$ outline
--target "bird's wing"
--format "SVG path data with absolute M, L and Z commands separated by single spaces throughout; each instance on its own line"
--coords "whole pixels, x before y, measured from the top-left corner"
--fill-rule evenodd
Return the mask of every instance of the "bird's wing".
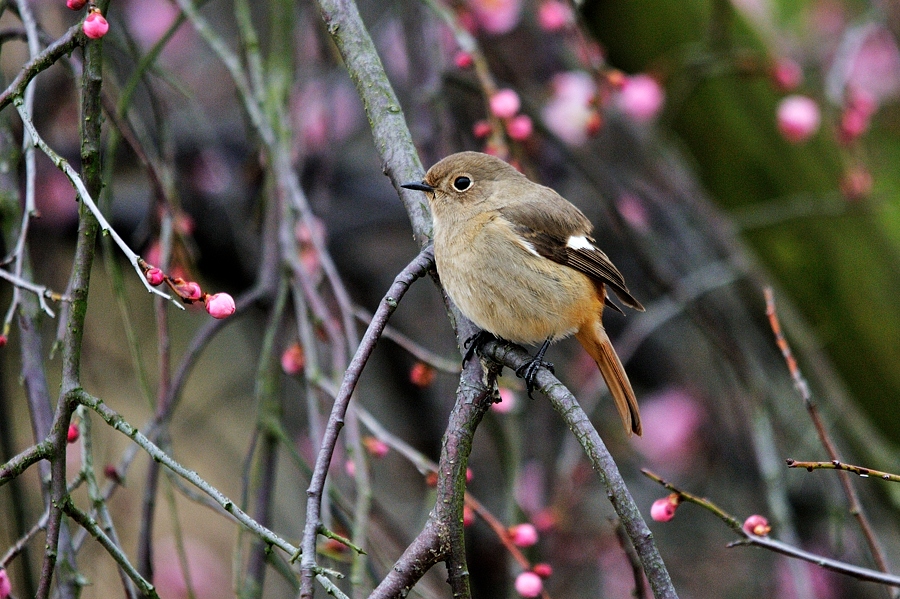
M 630 293 L 622 275 L 605 253 L 595 246 L 591 237 L 592 225 L 580 210 L 549 188 L 539 186 L 539 192 L 502 207 L 500 211 L 502 217 L 510 222 L 517 234 L 530 244 L 538 254 L 560 264 L 573 268 L 595 280 L 609 285 L 623 304 L 643 312 L 643 307 Z M 616 305 L 606 302 L 618 310 Z

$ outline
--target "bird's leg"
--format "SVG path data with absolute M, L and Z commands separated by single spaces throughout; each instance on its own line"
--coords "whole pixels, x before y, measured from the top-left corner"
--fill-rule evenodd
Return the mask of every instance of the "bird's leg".
M 553 364 L 544 360 L 543 358 L 551 342 L 551 338 L 548 337 L 539 349 L 536 355 L 530 360 L 515 370 L 517 375 L 525 380 L 528 396 L 533 399 L 532 393 L 536 386 L 536 377 L 538 370 L 542 367 L 546 367 L 551 373 L 555 372 Z
M 486 342 L 497 339 L 494 335 L 484 330 L 480 330 L 465 340 L 463 347 L 467 350 L 462 361 L 463 367 L 481 347 Z

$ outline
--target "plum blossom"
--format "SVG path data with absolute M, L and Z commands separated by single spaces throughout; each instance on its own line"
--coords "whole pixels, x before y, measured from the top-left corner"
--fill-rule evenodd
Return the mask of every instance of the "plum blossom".
M 663 106 L 665 98 L 665 94 L 659 83 L 653 78 L 645 74 L 639 74 L 626 78 L 617 98 L 617 104 L 620 110 L 633 120 L 639 123 L 646 123 L 653 120 L 659 113 Z
M 777 109 L 777 120 L 778 128 L 784 138 L 791 143 L 797 144 L 807 140 L 818 131 L 821 119 L 820 110 L 816 102 L 808 97 L 800 95 L 792 95 L 783 99 Z
M 531 571 L 523 572 L 517 576 L 514 585 L 517 593 L 523 597 L 530 598 L 539 597 L 543 589 L 543 582 L 540 576 Z
M 585 142 L 589 134 L 589 127 L 592 117 L 598 113 L 590 105 L 598 90 L 592 77 L 584 71 L 570 71 L 557 74 L 552 81 L 553 96 L 542 110 L 542 118 L 546 126 L 556 135 L 566 143 L 576 146 Z
M 468 5 L 477 25 L 487 33 L 496 34 L 503 34 L 512 30 L 517 24 L 521 15 L 522 0 L 468 0 Z
M 517 114 L 521 106 L 521 102 L 517 93 L 511 89 L 501 89 L 492 95 L 489 100 L 490 110 L 496 117 L 504 119 L 511 118 Z
M 107 21 L 99 10 L 100 9 L 94 9 L 88 14 L 83 23 L 82 26 L 83 31 L 87 37 L 94 39 L 99 39 L 106 35 L 109 29 L 109 25 Z
M 226 318 L 234 313 L 236 308 L 234 299 L 228 293 L 217 293 L 213 295 L 208 295 L 205 299 L 206 311 L 212 316 L 217 319 L 222 319 Z

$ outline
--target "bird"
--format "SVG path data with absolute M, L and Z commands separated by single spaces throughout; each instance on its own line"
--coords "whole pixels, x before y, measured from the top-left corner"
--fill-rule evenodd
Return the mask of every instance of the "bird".
M 632 296 L 621 273 L 595 243 L 591 221 L 576 207 L 551 188 L 533 182 L 508 163 L 492 155 L 467 150 L 447 156 L 429 168 L 422 180 L 401 184 L 403 188 L 425 192 L 432 213 L 435 266 L 442 285 L 461 313 L 490 336 L 518 344 L 541 345 L 533 359 L 515 372 L 524 379 L 530 396 L 540 366 L 553 366 L 542 359 L 550 344 L 573 334 L 596 363 L 610 391 L 628 434 L 643 434 L 638 404 L 627 374 L 603 326 L 602 315 L 605 305 L 622 312 L 606 293 L 609 288 L 622 304 L 638 311 L 645 311 L 640 302 Z M 478 334 L 466 341 L 473 347 L 486 339 Z

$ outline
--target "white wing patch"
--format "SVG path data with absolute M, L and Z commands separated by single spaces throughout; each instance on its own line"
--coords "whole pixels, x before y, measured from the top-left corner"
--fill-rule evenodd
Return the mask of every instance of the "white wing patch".
M 516 234 L 516 239 L 519 244 L 530 253 L 538 257 L 542 257 L 535 249 L 532 243 L 528 241 L 517 235 Z
M 572 249 L 577 250 L 596 250 L 595 246 L 583 235 L 574 236 L 574 235 L 569 237 L 567 241 L 567 246 Z

